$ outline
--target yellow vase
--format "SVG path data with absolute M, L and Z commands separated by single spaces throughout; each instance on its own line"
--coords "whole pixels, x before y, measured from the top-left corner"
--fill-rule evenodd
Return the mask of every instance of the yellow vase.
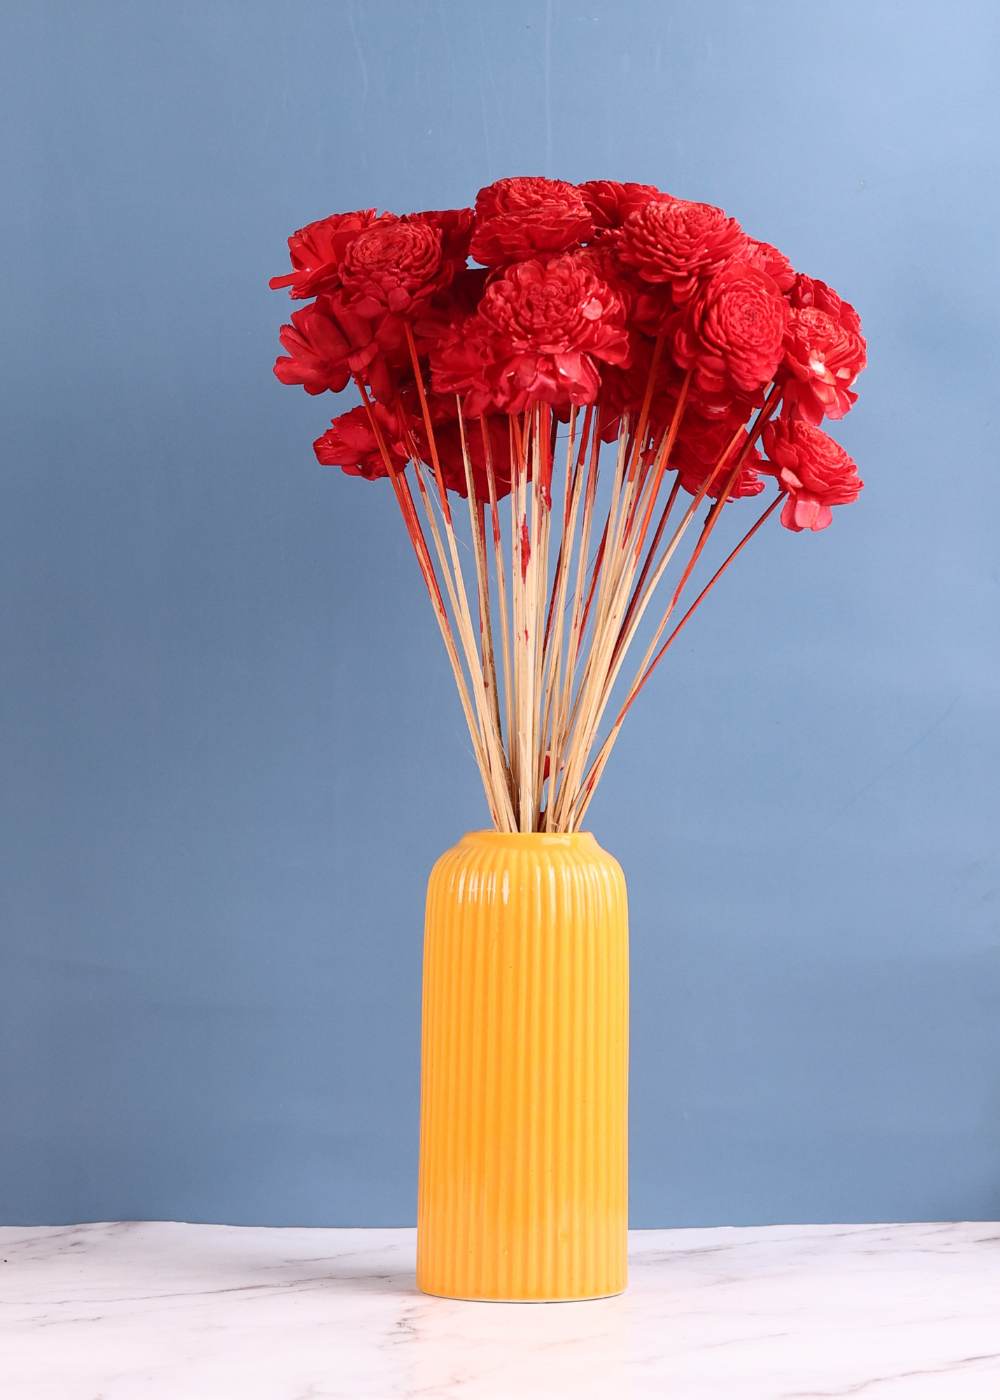
M 628 953 L 626 887 L 620 865 L 591 836 L 472 832 L 437 861 L 429 880 L 425 929 L 417 1284 L 424 1293 L 462 1299 L 554 1301 L 609 1296 L 626 1288 L 627 1188 Z

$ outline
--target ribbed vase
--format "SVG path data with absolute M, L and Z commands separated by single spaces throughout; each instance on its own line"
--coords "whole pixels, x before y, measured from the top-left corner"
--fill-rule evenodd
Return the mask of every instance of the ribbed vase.
M 622 869 L 589 835 L 508 834 L 472 832 L 437 861 L 429 881 L 425 929 L 417 1285 L 426 1293 L 462 1299 L 555 1301 L 609 1296 L 626 1288 L 627 1190 L 628 955 L 626 888 Z

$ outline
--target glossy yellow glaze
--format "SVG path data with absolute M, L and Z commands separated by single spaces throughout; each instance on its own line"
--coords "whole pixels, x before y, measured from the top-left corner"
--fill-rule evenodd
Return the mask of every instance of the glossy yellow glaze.
M 425 929 L 417 1285 L 424 1292 L 453 1298 L 552 1301 L 609 1296 L 626 1288 L 628 1008 L 627 894 L 622 869 L 589 835 L 510 834 L 471 832 L 436 863 L 429 882 Z

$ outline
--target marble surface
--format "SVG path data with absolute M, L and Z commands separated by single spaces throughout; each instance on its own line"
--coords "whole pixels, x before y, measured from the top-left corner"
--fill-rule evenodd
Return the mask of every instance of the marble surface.
M 980 1223 L 696 1229 L 633 1232 L 630 1239 L 631 1288 L 622 1297 L 595 1302 L 543 1305 L 452 1302 L 421 1296 L 414 1285 L 414 1230 L 277 1229 L 155 1223 L 0 1229 L 0 1396 L 8 1400 L 383 1400 L 395 1396 L 471 1400 L 620 1400 L 651 1396 L 680 1400 L 793 1400 L 805 1397 L 960 1400 L 1000 1396 L 1000 1226 Z

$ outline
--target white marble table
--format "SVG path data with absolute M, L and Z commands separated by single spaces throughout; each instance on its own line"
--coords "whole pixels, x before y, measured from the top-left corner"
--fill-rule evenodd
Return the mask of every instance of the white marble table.
M 1000 1227 L 984 1223 L 698 1229 L 632 1232 L 630 1290 L 622 1297 L 594 1302 L 546 1305 L 461 1303 L 423 1297 L 414 1287 L 415 1232 L 411 1230 L 275 1229 L 156 1223 L 0 1229 L 0 1397 L 11 1400 L 384 1400 L 394 1397 L 467 1400 L 626 1400 L 637 1396 L 676 1400 L 786 1400 L 820 1396 L 1000 1400 Z

